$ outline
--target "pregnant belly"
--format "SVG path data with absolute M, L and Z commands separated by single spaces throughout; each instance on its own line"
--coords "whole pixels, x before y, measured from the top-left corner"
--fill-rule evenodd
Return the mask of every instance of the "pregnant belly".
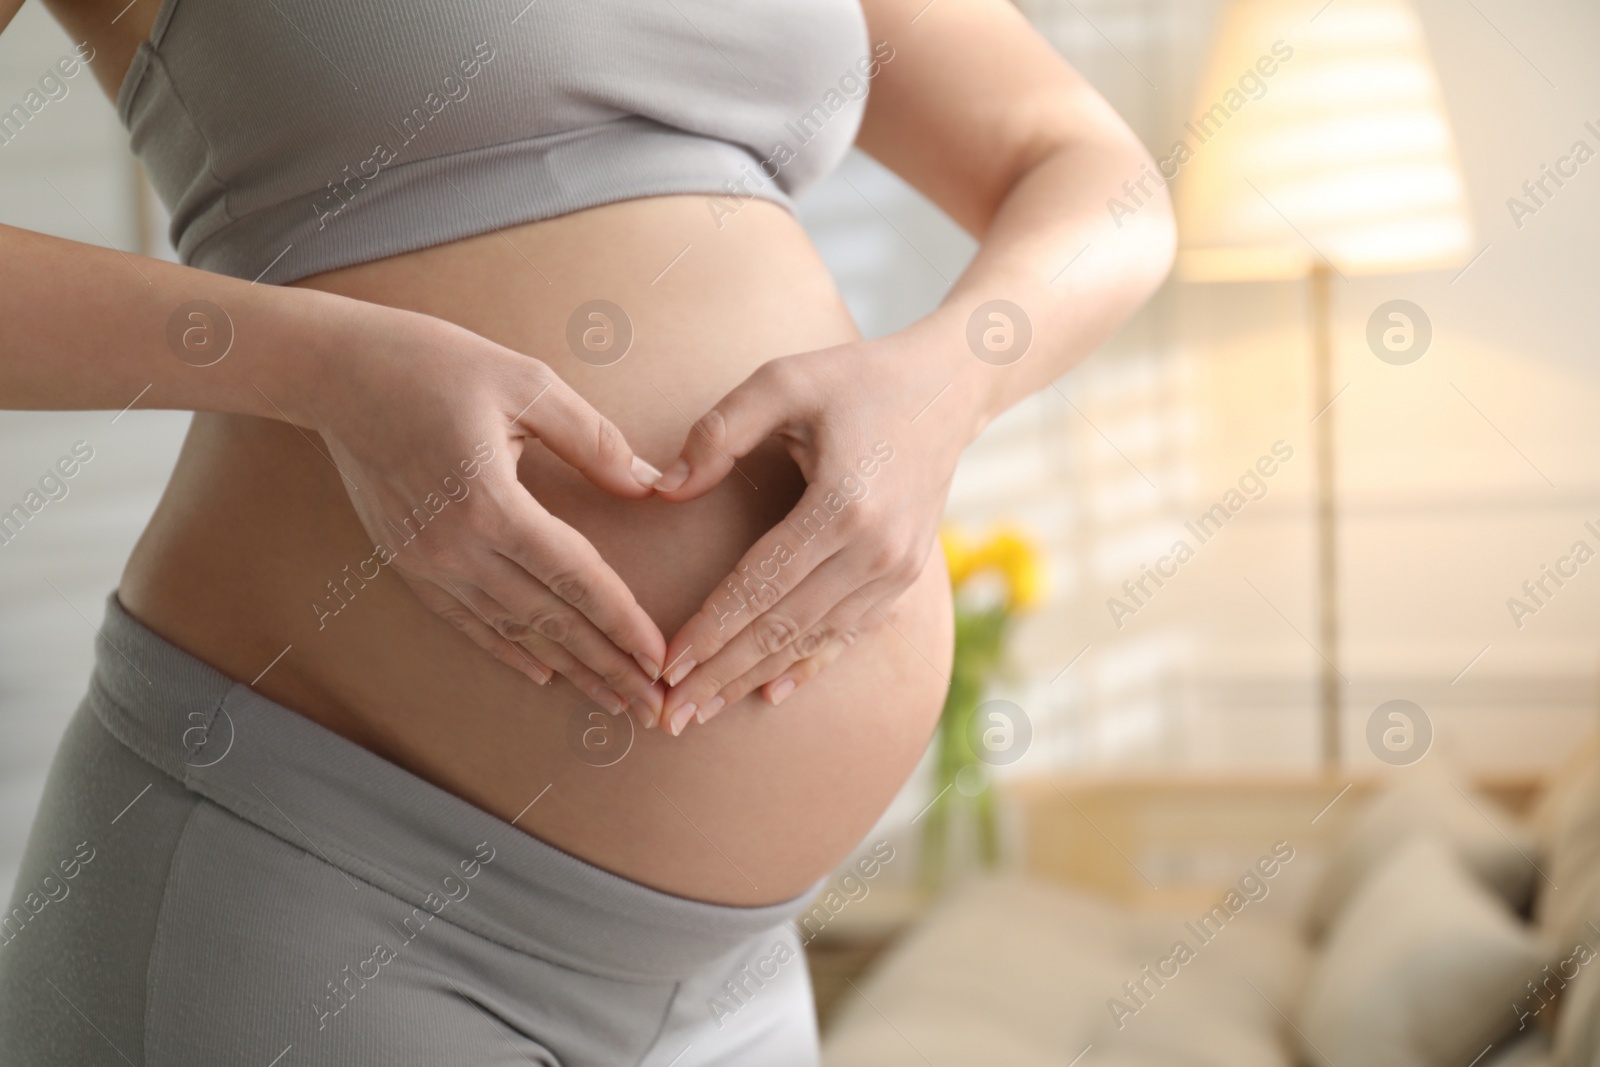
M 944 697 L 952 634 L 947 577 L 938 551 L 885 620 L 776 709 L 751 696 L 676 739 L 600 713 L 565 681 L 539 687 L 491 658 L 419 604 L 399 577 L 368 562 L 374 553 L 330 462 L 293 427 L 244 417 L 198 414 L 158 512 L 132 556 L 119 593 L 131 612 L 158 632 L 237 679 L 249 682 L 288 647 L 254 686 L 268 696 L 516 826 L 605 869 L 670 893 L 750 906 L 791 898 L 832 868 L 869 830 L 920 758 Z M 781 207 L 753 201 L 719 229 L 700 197 L 671 197 L 625 202 L 318 276 L 300 284 L 440 316 L 546 362 L 623 430 L 640 454 L 662 467 L 676 453 L 692 421 L 766 359 L 852 340 L 856 329 L 802 229 Z M 625 501 L 602 494 L 535 444 L 520 464 L 521 479 L 548 510 L 587 536 L 668 636 L 701 605 L 750 545 L 783 518 L 805 487 L 783 447 L 768 441 L 711 493 L 695 502 Z M 595 299 L 620 307 L 633 338 L 616 362 L 567 342 L 573 310 Z M 910 457 L 895 456 L 866 485 L 884 485 Z

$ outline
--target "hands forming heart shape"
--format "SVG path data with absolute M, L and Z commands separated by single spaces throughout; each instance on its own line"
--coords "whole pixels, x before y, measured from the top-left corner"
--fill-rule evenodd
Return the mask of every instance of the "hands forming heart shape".
M 703 723 L 756 689 L 776 705 L 886 618 L 885 611 L 920 575 L 932 548 L 957 459 L 981 420 L 975 390 L 941 390 L 937 360 L 923 359 L 916 331 L 778 358 L 762 365 L 695 423 L 678 457 L 661 472 L 634 454 L 622 433 L 542 363 L 447 323 L 419 316 L 406 332 L 403 351 L 364 352 L 335 362 L 306 402 L 306 422 L 325 438 L 365 529 L 379 543 L 390 541 L 419 507 L 448 498 L 455 513 L 450 523 L 435 524 L 387 561 L 427 606 L 459 628 L 495 657 L 542 685 L 558 672 L 613 714 L 631 709 L 643 727 L 661 725 L 676 737 L 692 718 Z M 668 640 L 586 538 L 544 509 L 517 478 L 517 461 L 530 438 L 538 440 L 597 487 L 627 499 L 691 500 L 708 492 L 733 470 L 735 462 L 772 436 L 781 440 L 803 473 L 808 487 L 788 516 L 753 545 L 697 613 Z M 924 413 L 935 399 L 946 408 L 930 418 Z M 474 478 L 476 493 L 451 490 Z

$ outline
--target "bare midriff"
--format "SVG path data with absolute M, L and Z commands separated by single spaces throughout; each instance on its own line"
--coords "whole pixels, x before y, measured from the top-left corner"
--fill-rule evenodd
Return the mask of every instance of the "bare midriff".
M 942 556 L 934 550 L 914 586 L 838 660 L 776 708 L 752 695 L 676 738 L 603 715 L 564 679 L 542 688 L 494 659 L 419 602 L 392 568 L 371 565 L 375 551 L 320 440 L 282 422 L 202 412 L 195 417 L 168 489 L 130 560 L 119 591 L 127 610 L 155 631 L 238 681 L 323 726 L 523 830 L 602 868 L 671 894 L 751 906 L 792 898 L 829 871 L 868 833 L 920 758 L 943 702 L 952 641 L 950 596 Z M 692 421 L 768 359 L 857 339 L 858 332 L 826 269 L 797 220 L 779 205 L 751 200 L 719 225 L 703 196 L 674 196 L 621 202 L 310 277 L 296 284 L 437 316 L 546 363 L 624 432 L 639 454 L 660 467 L 677 454 Z M 521 459 L 519 477 L 547 510 L 586 535 L 668 637 L 716 590 L 747 548 L 785 516 L 805 487 L 784 447 L 769 440 L 708 495 L 692 502 L 626 501 L 601 492 L 534 442 Z M 601 367 L 575 357 L 565 338 L 572 310 L 599 298 L 625 310 L 635 335 L 623 359 Z M 896 453 L 863 482 L 869 493 L 915 459 Z M 576 743 L 584 728 L 613 732 Z

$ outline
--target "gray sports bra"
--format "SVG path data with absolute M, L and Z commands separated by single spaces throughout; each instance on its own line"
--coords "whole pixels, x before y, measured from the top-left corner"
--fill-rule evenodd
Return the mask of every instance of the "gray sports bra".
M 857 134 L 869 78 L 892 51 L 870 49 L 857 0 L 164 0 L 150 38 L 140 46 L 117 96 L 117 112 L 172 219 L 170 237 L 184 262 L 210 271 L 279 284 L 316 273 L 618 200 L 661 194 L 706 194 L 708 212 L 719 218 L 754 196 L 781 203 L 835 167 Z

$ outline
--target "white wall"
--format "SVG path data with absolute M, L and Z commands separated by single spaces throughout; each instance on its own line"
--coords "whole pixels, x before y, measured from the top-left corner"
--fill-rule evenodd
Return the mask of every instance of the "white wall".
M 0 508 L 10 509 L 77 440 L 89 442 L 95 456 L 69 484 L 69 495 L 46 506 L 12 542 L 0 547 L 0 888 L 8 892 L 50 759 L 66 721 L 83 693 L 92 659 L 92 640 L 108 594 L 170 471 L 188 414 L 157 412 L 26 413 L 0 412 Z M 87 242 L 137 249 L 140 241 L 136 183 L 125 137 L 112 107 L 87 70 L 68 81 L 68 95 L 43 107 L 12 141 L 0 146 L 0 222 Z M 10 108 L 73 46 L 41 5 L 27 3 L 0 39 L 0 107 Z
M 1346 753 L 1371 765 L 1362 735 L 1367 714 L 1388 698 L 1414 699 L 1433 717 L 1440 747 L 1471 766 L 1540 767 L 1560 757 L 1572 737 L 1595 728 L 1600 568 L 1588 568 L 1520 630 L 1512 624 L 1505 600 L 1600 517 L 1600 375 L 1591 356 L 1593 251 L 1600 228 L 1600 163 L 1588 168 L 1519 232 L 1504 200 L 1581 135 L 1600 150 L 1581 122 L 1599 118 L 1596 69 L 1580 50 L 1600 19 L 1592 5 L 1558 2 L 1533 14 L 1513 4 L 1419 2 L 1464 165 L 1480 245 L 1491 247 L 1469 270 L 1335 281 L 1337 380 L 1351 385 L 1338 404 Z M 1304 286 L 1295 283 L 1190 286 L 1174 280 L 1124 333 L 1058 384 L 1077 410 L 1051 390 L 1026 401 L 970 452 L 953 493 L 952 514 L 976 523 L 1012 515 L 1030 522 L 1049 543 L 1056 564 L 1055 601 L 1018 635 L 1024 678 L 1010 691 L 1044 729 L 1018 774 L 1058 763 L 1313 765 L 1317 755 L 1314 687 L 1319 658 L 1303 637 L 1316 633 L 1310 516 L 1312 461 Z M 1217 3 L 1187 0 L 1028 0 L 1022 7 L 1161 155 L 1191 114 Z M 1104 603 L 1279 438 L 1297 449 L 1265 500 L 1253 505 L 1119 630 Z M 1424 306 L 1437 332 L 1430 354 L 1409 368 L 1384 365 L 1365 346 L 1365 322 L 1376 305 L 1399 296 Z M 921 278 L 920 257 L 900 255 L 897 269 Z M 1087 644 L 1083 660 L 1052 681 Z M 901 226 L 920 241 L 914 218 Z

